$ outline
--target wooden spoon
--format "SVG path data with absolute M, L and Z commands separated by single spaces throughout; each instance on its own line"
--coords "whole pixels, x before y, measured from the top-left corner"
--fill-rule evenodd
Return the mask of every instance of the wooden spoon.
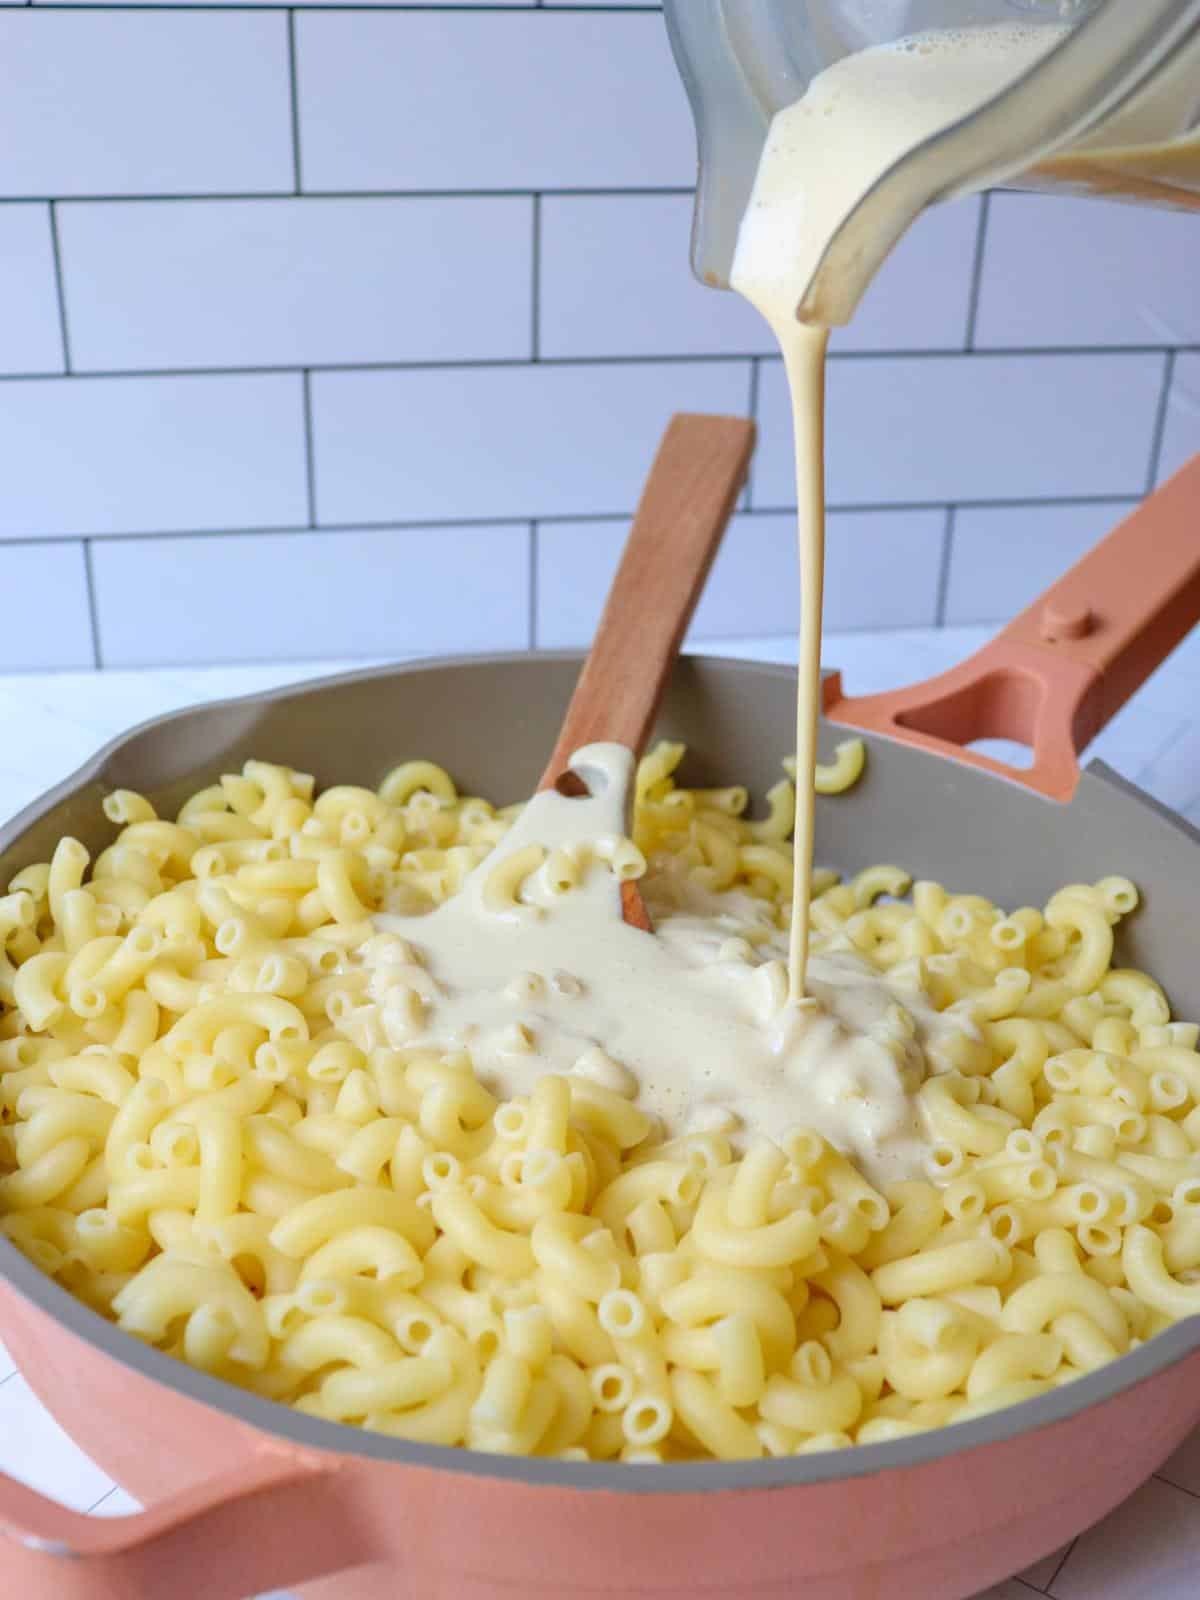
M 665 687 L 745 477 L 755 442 L 756 426 L 748 419 L 679 413 L 669 423 L 651 467 L 605 607 L 538 791 L 554 788 L 567 795 L 585 794 L 587 788 L 569 768 L 571 753 L 592 742 L 616 742 L 640 755 L 659 710 Z M 651 921 L 636 882 L 621 883 L 623 917 L 627 923 L 651 932 Z

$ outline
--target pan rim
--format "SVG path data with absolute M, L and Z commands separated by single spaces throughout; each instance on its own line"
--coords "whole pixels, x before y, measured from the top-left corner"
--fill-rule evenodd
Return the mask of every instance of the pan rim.
M 255 1396 L 141 1343 L 69 1293 L 32 1264 L 7 1238 L 0 1234 L 0 1281 L 72 1334 L 125 1367 L 274 1440 L 325 1456 L 385 1462 L 523 1485 L 607 1492 L 690 1494 L 809 1487 L 932 1463 L 1055 1426 L 1133 1389 L 1200 1350 L 1200 1316 L 1188 1317 L 1132 1352 L 1057 1390 L 963 1423 L 939 1426 L 901 1440 L 818 1454 L 761 1461 L 648 1464 L 577 1462 L 492 1455 L 464 1448 L 420 1444 L 321 1419 Z M 354 682 L 462 667 L 497 667 L 530 660 L 583 663 L 583 652 L 566 650 L 424 657 L 305 680 L 243 695 L 198 703 L 145 720 L 111 740 L 64 779 L 24 807 L 0 828 L 0 852 L 7 849 L 59 802 L 101 775 L 112 760 L 135 738 L 195 714 L 252 704 L 263 705 Z M 1092 762 L 1085 775 L 1116 786 L 1154 810 L 1193 842 L 1200 843 L 1200 831 L 1100 762 Z M 689 653 L 687 660 L 755 675 L 793 677 L 794 666 L 704 653 Z M 946 760 L 935 752 L 922 751 L 931 760 Z

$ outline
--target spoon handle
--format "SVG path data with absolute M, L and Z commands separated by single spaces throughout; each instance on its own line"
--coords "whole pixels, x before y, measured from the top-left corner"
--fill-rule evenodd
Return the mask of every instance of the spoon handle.
M 678 413 L 669 423 L 651 468 L 595 637 L 539 788 L 543 790 L 559 784 L 574 751 L 592 742 L 616 742 L 640 754 L 650 733 L 673 666 L 747 472 L 755 440 L 755 425 L 747 419 Z

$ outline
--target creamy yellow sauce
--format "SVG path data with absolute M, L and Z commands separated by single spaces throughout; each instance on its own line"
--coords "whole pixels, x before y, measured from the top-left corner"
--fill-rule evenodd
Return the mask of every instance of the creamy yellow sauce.
M 880 973 L 852 952 L 821 948 L 811 956 L 807 1004 L 788 1002 L 786 934 L 777 929 L 770 905 L 743 891 L 710 893 L 689 873 L 655 861 L 641 884 L 656 930 L 652 937 L 622 921 L 618 880 L 607 858 L 625 828 L 624 797 L 632 778 L 632 755 L 620 745 L 599 744 L 577 752 L 571 765 L 587 782 L 591 794 L 569 799 L 552 790 L 537 794 L 459 894 L 426 916 L 376 915 L 379 934 L 364 951 L 384 1044 L 469 1052 L 477 1074 L 501 1098 L 527 1094 L 545 1072 L 580 1073 L 624 1094 L 636 1086 L 639 1104 L 672 1132 L 701 1129 L 778 1138 L 797 1123 L 813 1127 L 850 1156 L 874 1182 L 884 1183 L 921 1173 L 929 1145 L 914 1108 L 913 1093 L 950 1038 L 975 1031 L 966 1017 L 938 1013 L 913 981 Z M 577 865 L 578 882 L 564 891 L 533 857 L 510 897 L 494 893 L 510 861 L 537 851 L 568 851 Z
M 833 235 L 864 194 L 900 156 L 986 101 L 1022 74 L 1060 37 L 1059 29 L 983 28 L 922 37 L 844 57 L 816 78 L 802 98 L 776 115 L 769 130 L 752 195 L 738 235 L 731 285 L 760 311 L 779 342 L 791 395 L 795 444 L 801 608 L 797 709 L 795 859 L 790 957 L 790 995 L 796 1001 L 806 994 L 809 935 L 824 556 L 824 366 L 828 329 L 797 321 L 797 309 Z

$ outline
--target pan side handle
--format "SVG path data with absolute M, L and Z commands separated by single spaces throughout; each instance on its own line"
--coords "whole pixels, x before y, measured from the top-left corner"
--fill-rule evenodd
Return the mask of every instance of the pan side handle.
M 824 680 L 824 712 L 829 721 L 883 735 L 988 770 L 1061 802 L 1071 799 L 1079 780 L 1078 754 L 1200 619 L 1200 458 L 1198 454 L 982 649 L 956 667 L 923 683 L 871 696 L 847 698 L 836 673 Z M 1034 753 L 1030 768 L 1016 769 L 966 746 L 985 737 L 1025 743 Z
M 158 1600 L 164 1595 L 203 1594 L 206 1600 L 230 1600 L 339 1571 L 371 1557 L 376 1541 L 336 1494 L 337 1469 L 312 1456 L 250 1446 L 244 1462 L 139 1514 L 99 1519 L 71 1511 L 0 1473 L 0 1592 L 30 1600 Z

